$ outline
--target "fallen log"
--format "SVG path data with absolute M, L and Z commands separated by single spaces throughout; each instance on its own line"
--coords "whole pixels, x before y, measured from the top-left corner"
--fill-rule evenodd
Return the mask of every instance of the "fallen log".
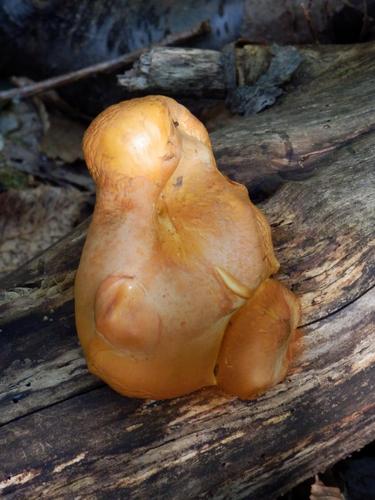
M 297 292 L 303 301 L 305 346 L 303 356 L 288 379 L 255 402 L 243 402 L 222 396 L 210 390 L 168 402 L 143 402 L 119 397 L 88 374 L 74 332 L 72 298 L 72 280 L 84 234 L 82 228 L 24 269 L 22 287 L 18 277 L 8 278 L 8 285 L 14 284 L 3 295 L 9 307 L 2 305 L 2 346 L 3 386 L 0 403 L 2 419 L 0 461 L 4 470 L 0 478 L 4 493 L 35 497 L 42 493 L 56 497 L 68 491 L 87 496 L 94 493 L 100 484 L 101 492 L 142 498 L 151 486 L 154 497 L 192 498 L 201 495 L 270 498 L 370 441 L 375 433 L 375 407 L 374 254 L 373 250 L 374 198 L 372 187 L 375 137 L 370 133 L 352 146 L 327 156 L 316 175 L 301 182 L 289 182 L 263 205 L 273 226 L 277 252 L 282 263 L 282 279 Z M 181 492 L 180 480 L 183 474 L 185 487 Z
M 310 176 L 288 181 L 261 204 L 272 225 L 276 251 L 282 265 L 279 277 L 302 298 L 304 351 L 287 380 L 252 403 L 225 397 L 211 389 L 171 401 L 159 402 L 131 400 L 116 395 L 87 372 L 74 329 L 72 284 L 86 230 L 87 222 L 49 250 L 3 280 L 0 307 L 0 365 L 3 369 L 0 396 L 0 493 L 23 497 L 75 495 L 106 495 L 143 498 L 152 492 L 153 498 L 195 498 L 199 496 L 221 498 L 272 498 L 287 491 L 295 484 L 371 441 L 375 434 L 374 202 L 375 148 L 373 80 L 375 66 L 371 50 L 303 85 L 283 98 L 279 105 L 255 117 L 235 119 L 231 125 L 211 135 L 222 172 L 250 181 L 262 179 L 257 167 L 271 161 L 287 178 L 292 170 L 310 168 Z
M 271 45 L 259 45 L 239 43 L 226 46 L 222 51 L 192 48 L 164 48 L 158 47 L 144 52 L 132 68 L 118 76 L 118 81 L 128 94 L 136 95 L 159 94 L 169 95 L 181 100 L 194 109 L 196 105 L 194 99 L 198 97 L 210 98 L 211 106 L 215 107 L 219 101 L 225 99 L 226 105 L 233 112 L 249 116 L 273 105 L 277 98 L 284 94 L 286 88 L 289 92 L 302 84 L 310 82 L 324 74 L 334 77 L 341 65 L 350 66 L 359 58 L 366 57 L 372 58 L 374 53 L 374 44 L 350 45 L 285 46 Z
M 293 87 L 308 82 L 318 77 L 324 72 L 333 71 L 340 65 L 350 64 L 350 61 L 366 54 L 374 52 L 374 44 L 370 43 L 358 45 L 313 45 L 281 47 L 273 45 L 266 45 L 248 44 L 243 42 L 238 45 L 234 44 L 226 46 L 224 50 L 178 47 L 156 47 L 145 51 L 134 64 L 132 68 L 118 75 L 118 82 L 128 93 L 141 94 L 159 93 L 176 97 L 213 97 L 224 100 L 228 93 L 238 87 L 253 85 L 266 75 L 272 61 L 281 50 L 295 51 L 299 54 L 301 62 L 291 74 Z M 280 70 L 285 71 L 286 63 Z M 268 84 L 266 79 L 263 84 Z
M 373 131 L 375 125 L 374 118 L 375 106 L 372 87 L 372 81 L 375 70 L 374 50 L 375 44 L 370 44 L 355 52 L 342 64 L 340 59 L 312 80 L 301 84 L 281 98 L 279 107 L 271 108 L 260 114 L 231 120 L 227 126 L 217 129 L 212 135 L 214 150 L 220 169 L 239 182 L 261 188 L 265 179 L 272 181 L 290 178 L 297 179 L 310 174 L 328 152 L 336 150 Z
M 118 81 L 129 93 L 160 94 L 175 96 L 205 96 L 224 98 L 226 93 L 225 70 L 221 52 L 213 50 L 192 48 L 176 48 L 172 51 L 168 50 L 154 50 L 146 51 L 133 66 L 133 68 L 118 76 Z

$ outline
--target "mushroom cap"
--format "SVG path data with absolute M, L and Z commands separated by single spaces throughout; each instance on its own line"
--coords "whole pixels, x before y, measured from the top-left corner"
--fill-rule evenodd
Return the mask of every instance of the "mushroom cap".
M 267 278 L 279 268 L 273 251 L 270 228 L 265 216 L 250 202 L 246 188 L 229 180 L 218 171 L 207 132 L 202 124 L 185 108 L 172 99 L 160 96 L 150 96 L 120 103 L 107 109 L 94 120 L 85 134 L 84 151 L 88 167 L 98 186 L 96 206 L 76 276 L 75 291 L 77 330 L 90 370 L 119 392 L 128 396 L 161 399 L 182 395 L 206 386 L 219 384 L 227 391 L 250 397 L 259 391 L 253 378 L 246 377 L 246 368 L 260 349 L 259 359 L 268 358 L 264 375 L 257 373 L 257 381 L 262 380 L 261 391 L 281 378 L 269 367 L 276 363 L 283 369 L 277 370 L 283 377 L 288 365 L 288 345 L 299 314 L 298 307 L 281 285 L 276 286 Z M 238 369 L 226 373 L 224 353 L 229 353 Z M 284 345 L 279 354 L 274 351 L 280 343 L 272 337 L 274 329 Z M 252 340 L 255 350 L 247 345 L 248 338 Z M 229 324 L 235 314 L 235 327 Z M 269 335 L 257 336 L 266 329 Z M 219 379 L 214 368 L 219 365 Z
M 101 113 L 91 124 L 84 135 L 83 146 L 85 160 L 95 182 L 100 185 L 105 181 L 116 182 L 122 178 L 133 178 L 139 176 L 148 178 L 163 185 L 175 169 L 181 157 L 181 141 L 180 136 L 177 132 L 177 127 L 183 132 L 196 137 L 210 147 L 208 135 L 201 123 L 186 109 L 171 99 L 161 96 L 151 96 L 147 98 L 137 98 L 111 106 Z

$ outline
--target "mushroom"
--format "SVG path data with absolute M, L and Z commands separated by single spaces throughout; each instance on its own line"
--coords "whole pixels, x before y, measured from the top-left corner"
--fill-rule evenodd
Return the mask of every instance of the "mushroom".
M 75 281 L 76 326 L 89 369 L 121 394 L 132 397 L 163 399 L 177 397 L 207 386 L 217 386 L 225 392 L 247 399 L 255 397 L 285 378 L 292 355 L 300 313 L 299 300 L 281 284 L 269 278 L 279 267 L 273 251 L 270 228 L 264 215 L 250 201 L 245 187 L 229 180 L 217 170 L 207 130 L 187 109 L 169 97 L 149 96 L 119 103 L 106 109 L 91 124 L 85 134 L 83 148 L 88 168 L 97 186 L 97 201 Z

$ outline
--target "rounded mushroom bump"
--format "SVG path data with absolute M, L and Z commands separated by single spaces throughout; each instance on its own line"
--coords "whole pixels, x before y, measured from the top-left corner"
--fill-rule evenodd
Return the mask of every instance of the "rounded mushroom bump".
M 269 277 L 279 269 L 273 251 L 270 228 L 263 214 L 250 202 L 246 188 L 227 179 L 217 169 L 206 129 L 188 110 L 172 99 L 161 96 L 150 96 L 119 103 L 107 109 L 92 122 L 84 137 L 84 152 L 87 165 L 97 185 L 97 201 L 76 278 L 75 287 L 76 325 L 90 371 L 101 378 L 117 391 L 127 396 L 157 399 L 176 397 L 215 384 L 224 391 L 245 398 L 255 397 L 284 378 L 292 355 L 300 309 L 298 299 L 280 284 Z

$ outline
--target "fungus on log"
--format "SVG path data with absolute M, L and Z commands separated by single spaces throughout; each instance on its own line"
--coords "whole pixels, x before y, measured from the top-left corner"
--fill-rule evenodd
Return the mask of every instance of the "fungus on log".
M 106 381 L 114 389 L 127 396 L 157 399 L 165 399 L 183 395 L 213 384 L 227 392 L 246 398 L 254 397 L 284 379 L 293 355 L 296 328 L 300 319 L 299 300 L 282 285 L 268 278 L 280 268 L 273 251 L 270 227 L 262 212 L 250 202 L 246 188 L 225 178 L 217 169 L 207 132 L 202 124 L 185 108 L 172 99 L 161 96 L 149 96 L 119 103 L 108 108 L 93 121 L 84 136 L 84 151 L 87 165 L 97 185 L 97 202 L 77 273 L 75 288 L 76 318 L 77 329 L 90 371 Z
M 2 281 L 1 320 L 1 348 L 0 443 L 0 492 L 25 497 L 44 495 L 53 497 L 65 495 L 67 486 L 79 496 L 97 495 L 98 483 L 104 496 L 116 494 L 138 498 L 148 496 L 151 487 L 155 498 L 187 498 L 200 496 L 272 498 L 372 440 L 375 431 L 374 226 L 375 105 L 373 91 L 375 60 L 368 55 L 364 53 L 293 91 L 276 106 L 255 117 L 236 120 L 211 135 L 220 170 L 250 182 L 255 178 L 262 185 L 261 169 L 271 161 L 274 171 L 283 171 L 284 184 L 260 204 L 271 224 L 276 255 L 282 267 L 277 278 L 300 297 L 304 314 L 304 353 L 291 375 L 256 401 L 245 401 L 217 394 L 211 388 L 169 401 L 148 402 L 120 397 L 89 374 L 75 336 L 73 304 L 73 282 L 88 223 L 83 224 L 62 241 Z M 303 175 L 307 164 L 310 174 L 291 181 L 293 167 Z

